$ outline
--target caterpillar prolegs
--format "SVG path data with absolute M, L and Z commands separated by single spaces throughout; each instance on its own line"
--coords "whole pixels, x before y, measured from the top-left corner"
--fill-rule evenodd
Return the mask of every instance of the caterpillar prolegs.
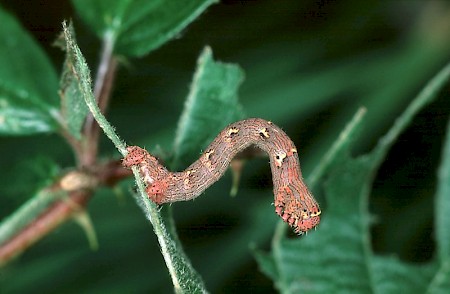
M 145 183 L 148 196 L 151 200 L 158 204 L 189 200 L 194 199 L 223 175 L 234 156 L 241 151 L 251 145 L 255 145 L 264 151 L 269 155 L 273 182 L 275 212 L 299 234 L 305 233 L 319 224 L 321 211 L 318 204 L 308 189 L 302 178 L 297 150 L 290 138 L 276 125 L 268 121 L 257 118 L 253 118 L 236 122 L 226 127 L 205 150 L 199 159 L 182 172 L 171 172 L 161 165 L 156 158 L 143 149 L 137 146 L 127 146 L 128 155 L 122 160 L 125 167 L 138 166 Z

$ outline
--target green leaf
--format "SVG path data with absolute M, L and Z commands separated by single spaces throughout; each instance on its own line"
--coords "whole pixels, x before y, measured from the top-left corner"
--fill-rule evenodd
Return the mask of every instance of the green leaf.
M 39 46 L 21 26 L 16 19 L 0 7 L 0 36 L 2 40 L 0 46 L 0 134 L 7 135 L 26 135 L 38 133 L 55 131 L 58 126 L 56 120 L 58 105 L 57 88 L 58 83 L 56 73 L 47 57 Z
M 433 263 L 423 265 L 421 264 L 408 264 L 392 256 L 376 256 L 371 260 L 374 274 L 374 283 L 379 294 L 380 293 L 426 293 L 426 285 L 430 284 L 430 279 L 436 271 L 436 265 Z
M 179 164 L 187 164 L 196 160 L 200 149 L 206 147 L 217 134 L 228 124 L 242 118 L 243 114 L 242 108 L 238 101 L 238 89 L 244 78 L 244 74 L 240 67 L 236 65 L 217 62 L 213 60 L 212 52 L 210 48 L 206 47 L 199 58 L 196 72 L 192 82 L 190 92 L 185 103 L 184 109 L 179 122 L 174 145 L 175 151 L 175 162 L 174 166 L 178 167 Z
M 435 272 L 434 275 L 433 279 L 429 285 L 427 290 L 426 293 L 433 294 L 443 293 L 442 294 L 448 293 L 448 289 L 450 289 L 450 263 L 447 259 L 447 261 L 441 263 L 440 267 L 439 267 L 438 271 Z
M 253 254 L 257 261 L 260 267 L 260 270 L 273 280 L 276 281 L 279 279 L 279 275 L 273 256 L 267 253 L 260 250 L 254 250 Z
M 370 246 L 370 215 L 368 209 L 368 202 L 373 176 L 391 146 L 420 110 L 434 99 L 437 93 L 450 78 L 450 63 L 430 81 L 396 121 L 386 135 L 382 137 L 373 151 L 365 155 L 354 158 L 350 155 L 352 144 L 340 144 L 342 148 L 332 148 L 329 154 L 333 158 L 328 160 L 329 163 L 322 179 L 325 179 L 324 190 L 328 206 L 323 212 L 323 219 L 317 231 L 298 239 L 288 239 L 279 229 L 274 239 L 271 258 L 258 256 L 261 267 L 272 277 L 278 276 L 274 283 L 282 293 L 331 293 L 342 292 L 398 293 L 400 289 L 409 293 L 435 293 L 441 291 L 450 284 L 449 266 L 448 257 L 438 266 L 434 261 L 425 266 L 416 266 L 404 263 L 394 258 L 375 256 Z M 443 239 L 447 238 L 448 233 L 442 230 L 441 239 L 437 239 L 439 247 Z M 448 215 L 450 206 L 444 206 L 448 209 L 440 213 Z M 269 265 L 272 261 L 275 265 Z
M 106 37 L 116 40 L 116 45 L 115 52 L 129 56 L 142 56 L 159 47 L 169 40 L 173 38 L 183 30 L 187 25 L 193 21 L 209 6 L 217 0 L 194 0 L 190 1 L 176 0 L 167 1 L 159 0 L 155 1 L 139 0 L 120 0 L 116 1 L 102 0 L 71 0 L 78 13 L 82 18 L 96 33 L 102 40 Z
M 74 56 L 73 51 L 68 48 L 69 44 L 66 42 L 65 46 L 66 55 L 60 82 L 61 112 L 65 126 L 70 133 L 77 139 L 81 139 L 81 129 L 85 120 L 86 116 L 88 112 L 88 108 L 83 98 L 83 95 L 80 90 L 79 82 L 72 69 L 73 65 L 76 61 L 76 57 Z M 68 29 L 75 40 L 74 30 L 72 23 L 70 23 Z

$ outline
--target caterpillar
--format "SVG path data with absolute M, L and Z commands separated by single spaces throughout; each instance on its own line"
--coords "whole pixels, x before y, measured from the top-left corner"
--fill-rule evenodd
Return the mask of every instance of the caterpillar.
M 205 150 L 197 161 L 192 164 L 183 172 L 170 172 L 153 156 L 143 149 L 137 146 L 127 146 L 128 153 L 122 161 L 123 166 L 127 168 L 137 166 L 146 185 L 146 191 L 149 199 L 159 204 L 190 200 L 197 197 L 224 174 L 228 166 L 235 155 L 251 145 L 255 145 L 264 151 L 269 155 L 273 182 L 274 201 L 275 211 L 297 234 L 302 234 L 317 226 L 320 221 L 321 211 L 318 204 L 303 181 L 300 166 L 297 149 L 290 138 L 277 126 L 271 122 L 258 118 L 252 118 L 236 122 L 229 125 L 223 130 L 219 134 Z

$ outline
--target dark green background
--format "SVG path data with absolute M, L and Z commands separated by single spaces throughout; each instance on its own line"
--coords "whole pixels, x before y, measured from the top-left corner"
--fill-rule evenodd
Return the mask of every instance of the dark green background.
M 224 1 L 212 6 L 177 38 L 144 58 L 123 60 L 109 110 L 110 120 L 124 140 L 151 148 L 159 145 L 169 152 L 175 128 L 187 94 L 197 58 L 205 45 L 211 46 L 216 59 L 239 64 L 247 74 L 240 92 L 241 101 L 247 114 L 272 120 L 287 132 L 299 148 L 304 174 L 308 175 L 359 106 L 368 106 L 367 123 L 354 154 L 369 150 L 430 77 L 442 67 L 450 56 L 449 20 L 437 23 L 439 13 L 450 8 L 444 1 L 328 1 Z M 171 283 L 152 230 L 128 193 L 133 181 L 120 184 L 122 196 L 116 197 L 111 189 L 100 190 L 88 207 L 100 242 L 100 251 L 91 252 L 81 229 L 72 223 L 65 224 L 0 272 L 0 289 L 9 292 L 96 292 L 110 290 L 117 292 L 171 291 Z M 228 197 L 231 179 L 229 174 L 194 202 L 174 204 L 174 213 L 182 242 L 194 266 L 203 277 L 209 290 L 215 293 L 236 291 L 273 292 L 272 282 L 260 273 L 249 249 L 251 244 L 269 250 L 271 236 L 277 219 L 271 205 L 271 177 L 266 159 L 250 161 L 245 169 L 237 199 Z M 371 209 L 377 221 L 373 229 L 372 242 L 376 252 L 398 254 L 403 260 L 425 262 L 433 255 L 433 197 L 443 137 L 450 110 L 447 88 L 435 102 L 422 111 L 392 149 L 376 177 L 371 198 Z M 41 136 L 0 138 L 1 158 L 0 219 L 9 214 L 31 195 L 48 173 L 51 159 L 64 168 L 74 164 L 70 148 L 56 135 Z M 92 69 L 97 67 L 100 43 L 75 14 L 69 1 L 1 1 L 2 5 L 16 16 L 48 53 L 57 69 L 62 68 L 64 54 L 51 44 L 60 31 L 62 21 L 70 18 L 74 21 L 78 42 Z M 102 155 L 119 157 L 106 138 L 102 145 Z M 435 13 L 434 17 L 425 18 L 424 13 Z M 443 5 L 433 12 L 431 5 Z

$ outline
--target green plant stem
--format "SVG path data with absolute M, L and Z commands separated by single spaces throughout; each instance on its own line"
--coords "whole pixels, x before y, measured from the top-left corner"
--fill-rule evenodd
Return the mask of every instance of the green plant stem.
M 71 192 L 64 191 L 59 188 L 60 183 L 58 182 L 51 187 L 39 192 L 35 197 L 31 199 L 9 217 L 3 221 L 0 227 L 0 266 L 7 264 L 8 261 L 17 256 L 31 246 L 55 229 L 61 224 L 70 219 L 76 214 L 83 213 L 83 209 L 92 195 L 92 190 L 83 188 L 79 190 Z M 130 176 L 130 173 L 122 168 L 117 162 L 112 162 L 98 167 L 94 176 L 98 181 L 98 185 L 112 186 L 119 181 Z M 89 238 L 89 230 L 84 229 Z M 92 237 L 88 240 L 93 240 Z
M 337 154 L 346 146 L 351 142 L 363 118 L 367 111 L 365 107 L 361 107 L 355 114 L 352 119 L 345 128 L 340 134 L 338 138 L 317 166 L 308 177 L 306 180 L 311 189 L 315 189 L 317 185 L 319 179 L 321 179 L 329 166 L 336 157 L 336 153 Z
M 183 255 L 181 248 L 178 248 L 176 244 L 168 233 L 160 216 L 156 204 L 149 201 L 145 191 L 145 187 L 137 167 L 132 168 L 139 191 L 140 197 L 138 204 L 141 204 L 146 215 L 152 224 L 162 251 L 163 256 L 172 279 L 173 284 L 177 293 L 206 292 L 202 281 L 195 275 L 188 275 L 192 272 L 195 272 L 189 262 Z M 69 30 L 65 24 L 63 24 L 67 43 L 69 44 L 69 48 L 73 51 L 74 61 L 73 70 L 79 82 L 80 91 L 84 99 L 94 118 L 107 136 L 113 143 L 124 158 L 128 153 L 126 149 L 126 143 L 121 140 L 112 126 L 103 115 L 91 90 L 90 76 L 88 67 L 80 50 L 73 40 Z
M 184 267 L 188 267 L 192 269 L 191 265 L 185 260 L 179 259 L 175 260 L 178 254 L 179 249 L 168 233 L 158 211 L 157 205 L 149 201 L 145 190 L 145 186 L 141 178 L 138 167 L 133 167 L 132 169 L 138 187 L 141 200 L 140 202 L 147 217 L 151 223 L 160 245 L 163 256 L 172 279 L 173 284 L 176 292 L 181 293 L 187 289 L 187 286 L 182 284 L 184 280 L 182 276 Z M 101 113 L 94 99 L 94 95 L 85 95 L 86 102 L 94 117 L 107 136 L 108 136 L 123 156 L 127 156 L 126 145 L 118 136 L 113 128 Z M 206 292 L 201 282 L 196 281 L 195 285 L 198 285 L 201 292 Z
M 105 134 L 113 143 L 118 150 L 123 156 L 127 155 L 126 145 L 119 137 L 115 132 L 112 126 L 106 119 L 98 107 L 94 98 L 91 92 L 88 99 L 85 95 L 86 102 L 93 116 L 103 130 Z
M 145 185 L 140 175 L 139 170 L 136 166 L 132 168 L 136 181 L 140 199 L 137 199 L 146 216 L 152 224 L 160 245 L 162 254 L 172 280 L 174 287 L 176 293 L 207 293 L 207 292 L 202 280 L 197 276 L 188 275 L 195 271 L 189 261 L 185 258 L 183 258 L 183 253 L 180 248 L 169 233 L 163 221 L 157 205 L 149 200 L 145 189 Z
M 0 245 L 2 245 L 27 225 L 46 209 L 50 204 L 58 199 L 62 196 L 62 191 L 55 192 L 48 189 L 40 191 L 35 197 L 33 197 L 18 208 L 15 212 L 5 219 L 0 223 Z
M 93 95 L 90 88 L 86 87 L 82 82 L 82 89 L 83 93 L 86 103 L 92 114 L 95 119 L 103 130 L 105 134 L 113 143 L 118 150 L 123 156 L 127 156 L 126 145 L 119 137 L 115 132 L 114 128 L 112 126 L 101 112 Z
M 115 42 L 115 36 L 111 33 L 106 33 L 103 39 L 103 47 L 94 86 L 94 96 L 101 113 L 105 113 L 110 99 L 113 84 L 117 70 L 117 60 L 113 54 L 113 50 Z M 86 139 L 86 144 L 81 157 L 79 157 L 82 165 L 90 165 L 95 163 L 98 153 L 99 136 L 100 132 L 99 126 L 95 121 L 91 111 L 86 117 L 83 133 Z
M 104 132 L 124 157 L 127 153 L 126 148 L 126 144 L 120 139 L 99 108 L 97 100 L 92 91 L 90 73 L 89 68 L 80 50 L 72 36 L 70 31 L 65 22 L 63 24 L 63 29 L 70 53 L 73 55 L 73 67 L 72 69 L 78 81 L 80 91 L 92 115 Z M 105 80 L 104 78 L 99 80 Z M 102 86 L 98 87 L 102 89 Z
M 19 233 L 15 235 L 0 246 L 0 267 L 4 265 L 13 258 L 17 256 L 46 235 L 54 230 L 61 224 L 70 219 L 73 214 L 74 213 L 80 210 L 80 208 L 85 206 L 90 197 L 90 193 L 82 191 L 79 191 L 70 193 L 70 203 L 67 201 L 58 201 L 46 211 L 34 219 L 29 225 L 24 227 Z
M 139 171 L 137 167 L 133 167 L 132 169 L 135 177 L 141 199 L 141 203 L 143 204 L 143 210 L 146 216 L 152 224 L 159 243 L 161 248 L 162 254 L 168 269 L 174 285 L 175 289 L 180 289 L 180 285 L 179 280 L 176 274 L 174 263 L 172 259 L 169 251 L 167 241 L 169 237 L 163 222 L 159 214 L 157 206 L 153 202 L 149 201 L 145 190 L 145 186 L 140 176 Z
M 401 116 L 397 118 L 394 124 L 384 136 L 379 141 L 374 151 L 374 156 L 381 158 L 389 151 L 389 147 L 394 144 L 400 133 L 408 126 L 419 111 L 432 101 L 445 84 L 450 78 L 450 62 L 445 67 L 436 74 L 425 86 L 408 106 Z
M 57 201 L 57 196 L 63 192 L 53 192 L 49 189 L 45 189 L 27 202 L 13 214 L 0 224 L 0 265 L 6 264 L 12 258 L 18 255 L 36 242 L 59 226 L 62 223 L 71 218 L 74 213 L 79 212 L 79 208 L 84 207 L 92 195 L 91 191 L 82 191 L 69 194 L 70 201 Z M 117 66 L 117 62 L 112 56 L 112 50 L 114 42 L 111 38 L 106 38 L 96 81 L 95 88 L 98 89 L 98 99 L 105 110 L 108 103 Z M 90 132 L 87 138 L 87 148 L 83 149 L 79 141 L 75 140 L 68 132 L 62 134 L 74 149 L 81 164 L 91 166 L 95 163 L 95 158 L 97 157 L 98 135 L 98 125 L 92 124 L 96 127 L 90 128 Z M 105 184 L 113 183 L 124 176 L 116 173 L 108 173 L 100 176 Z M 116 135 L 113 142 L 119 142 L 117 145 L 120 152 L 126 152 L 125 146 Z M 90 86 L 82 88 L 84 94 L 91 93 Z M 67 28 L 64 23 L 64 29 L 67 33 Z M 103 115 L 99 113 L 102 118 L 106 121 Z M 75 208 L 70 203 L 75 204 Z M 70 43 L 73 44 L 72 38 Z M 103 171 L 107 172 L 108 168 Z

